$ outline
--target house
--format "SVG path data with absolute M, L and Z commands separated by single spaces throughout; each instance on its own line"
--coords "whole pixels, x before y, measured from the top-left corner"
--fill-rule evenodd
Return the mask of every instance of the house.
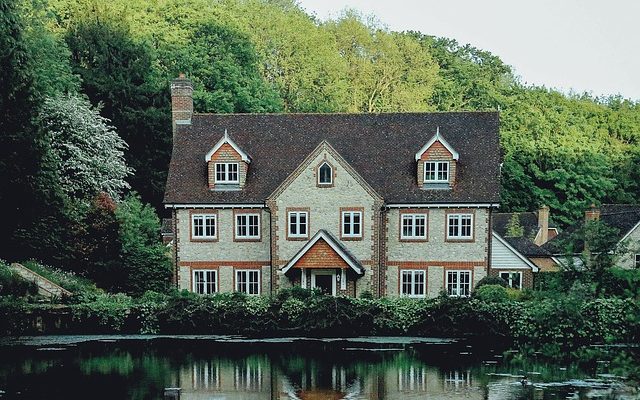
M 599 220 L 611 229 L 615 242 L 624 247 L 624 251 L 617 263 L 618 267 L 627 269 L 640 268 L 640 205 L 616 204 L 605 204 L 598 208 L 594 205 L 589 209 L 585 211 L 584 220 L 580 223 L 573 226 L 563 232 L 556 238 L 550 241 L 543 246 L 545 250 L 553 254 L 554 258 L 559 265 L 568 263 L 566 244 L 570 239 L 571 234 L 581 227 L 584 224 L 593 220 Z M 573 265 L 580 265 L 581 261 L 578 256 L 584 249 L 584 243 L 579 241 L 574 244 L 573 251 L 576 253 L 573 258 Z
M 436 296 L 443 290 L 452 296 L 466 296 L 488 270 L 490 247 L 490 218 L 499 201 L 500 181 L 499 116 L 493 112 L 374 114 L 239 114 L 225 115 L 193 113 L 192 83 L 183 76 L 171 82 L 174 141 L 164 202 L 172 213 L 176 286 L 203 294 L 236 291 L 252 295 L 268 294 L 293 285 L 319 289 L 329 294 L 426 297 Z
M 558 235 L 558 229 L 549 225 L 549 208 L 545 206 L 534 212 L 492 213 L 492 240 L 489 275 L 498 276 L 504 279 L 510 287 L 518 289 L 533 288 L 534 274 L 539 271 L 554 271 L 558 269 L 551 253 L 541 246 Z

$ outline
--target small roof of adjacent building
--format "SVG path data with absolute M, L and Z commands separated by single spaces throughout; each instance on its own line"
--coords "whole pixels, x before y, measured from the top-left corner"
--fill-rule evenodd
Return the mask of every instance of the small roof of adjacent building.
M 323 140 L 329 143 L 374 189 L 388 203 L 499 203 L 500 179 L 499 117 L 497 112 L 459 112 L 455 113 L 330 114 L 194 114 L 190 125 L 178 125 L 169 169 L 164 202 L 168 204 L 209 204 L 232 203 L 236 204 L 263 203 L 267 198 Z M 226 129 L 229 136 L 251 159 L 244 189 L 236 191 L 211 191 L 207 185 L 207 167 L 203 157 L 223 136 Z M 415 155 L 437 132 L 437 128 L 458 154 L 456 183 L 451 190 L 426 190 L 417 185 Z
M 622 241 L 630 231 L 640 225 L 640 205 L 618 204 L 604 204 L 599 209 L 599 220 L 613 229 L 614 239 L 617 241 Z M 566 250 L 561 247 L 569 240 L 572 234 L 585 224 L 584 219 L 568 228 L 561 233 L 554 239 L 545 244 L 544 249 L 555 254 L 559 254 Z M 584 248 L 584 242 L 577 240 L 574 244 L 574 251 L 581 252 Z
M 514 248 L 523 255 L 530 257 L 547 257 L 551 254 L 542 247 L 535 244 L 534 240 L 539 230 L 538 223 L 538 215 L 534 212 L 521 212 L 517 213 L 492 213 L 492 230 L 506 241 Z M 509 237 L 507 233 L 509 221 L 513 218 L 514 214 L 518 216 L 520 224 L 523 228 L 523 233 L 522 237 Z

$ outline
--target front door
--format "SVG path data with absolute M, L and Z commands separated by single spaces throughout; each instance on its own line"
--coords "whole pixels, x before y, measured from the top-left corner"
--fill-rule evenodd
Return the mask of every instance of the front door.
M 316 288 L 321 290 L 323 294 L 330 295 L 335 295 L 335 271 L 328 272 L 320 271 L 314 271 L 312 278 L 312 288 Z

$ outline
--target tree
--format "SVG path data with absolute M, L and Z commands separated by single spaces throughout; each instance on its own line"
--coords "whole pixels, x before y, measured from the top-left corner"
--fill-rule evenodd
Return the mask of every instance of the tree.
M 70 27 L 65 37 L 71 53 L 73 70 L 82 78 L 82 89 L 93 104 L 102 104 L 101 115 L 111 121 L 118 133 L 128 145 L 125 157 L 127 164 L 136 171 L 129 181 L 132 188 L 140 193 L 144 199 L 160 209 L 171 149 L 171 126 L 168 84 L 168 79 L 160 81 L 153 76 L 153 66 L 156 61 L 151 48 L 145 43 L 139 43 L 133 40 L 124 24 L 97 13 L 94 18 L 78 21 Z
M 348 112 L 382 112 L 425 111 L 431 109 L 429 102 L 436 84 L 438 67 L 429 54 L 412 36 L 388 32 L 372 23 L 366 25 L 359 14 L 353 11 L 347 11 L 340 19 L 327 23 L 326 27 L 334 36 L 340 56 L 347 64 L 347 74 L 350 88 L 348 108 Z
M 63 227 L 68 218 L 66 205 L 47 156 L 47 143 L 42 132 L 33 124 L 32 116 L 38 107 L 38 99 L 34 90 L 33 77 L 33 62 L 28 51 L 24 37 L 24 25 L 16 7 L 17 2 L 10 0 L 0 0 L 0 206 L 5 216 L 0 231 L 0 242 L 2 246 L 2 257 L 9 260 L 18 260 L 36 256 L 50 262 L 65 253 L 66 245 L 63 235 Z
M 168 251 L 160 239 L 160 222 L 152 207 L 143 204 L 137 195 L 133 194 L 128 196 L 116 209 L 116 215 L 120 225 L 119 234 L 122 245 L 122 262 L 126 277 L 122 285 L 123 290 L 132 294 L 141 294 L 148 290 L 163 292 L 169 288 L 173 273 Z
M 521 225 L 519 215 L 518 213 L 514 213 L 509 220 L 506 227 L 506 237 L 511 238 L 519 238 L 523 237 L 524 233 L 524 227 Z
M 77 95 L 60 95 L 45 100 L 39 118 L 39 122 L 49 142 L 50 155 L 54 169 L 58 174 L 63 192 L 73 200 L 89 200 L 102 191 L 116 200 L 129 186 L 125 180 L 133 171 L 125 164 L 124 155 L 127 145 L 108 124 L 108 120 L 100 115 L 97 109 L 92 108 L 87 100 Z

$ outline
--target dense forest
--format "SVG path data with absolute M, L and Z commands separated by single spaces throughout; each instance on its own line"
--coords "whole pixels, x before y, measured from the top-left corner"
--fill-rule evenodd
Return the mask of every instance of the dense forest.
M 636 203 L 640 201 L 640 103 L 616 96 L 598 99 L 588 94 L 563 94 L 553 90 L 523 84 L 511 67 L 489 52 L 419 32 L 392 32 L 377 20 L 348 10 L 335 20 L 320 21 L 289 0 L 0 0 L 0 203 L 6 215 L 0 234 L 6 260 L 33 257 L 89 275 L 122 270 L 117 266 L 157 262 L 161 249 L 149 250 L 158 221 L 152 210 L 163 213 L 161 204 L 171 148 L 169 82 L 182 71 L 193 80 L 195 108 L 200 112 L 230 113 L 303 112 L 393 112 L 499 110 L 501 114 L 501 140 L 504 152 L 502 206 L 504 210 L 531 210 L 549 204 L 554 221 L 562 226 L 580 217 L 586 206 L 608 202 Z M 87 265 L 103 265 L 93 271 L 86 271 Z

